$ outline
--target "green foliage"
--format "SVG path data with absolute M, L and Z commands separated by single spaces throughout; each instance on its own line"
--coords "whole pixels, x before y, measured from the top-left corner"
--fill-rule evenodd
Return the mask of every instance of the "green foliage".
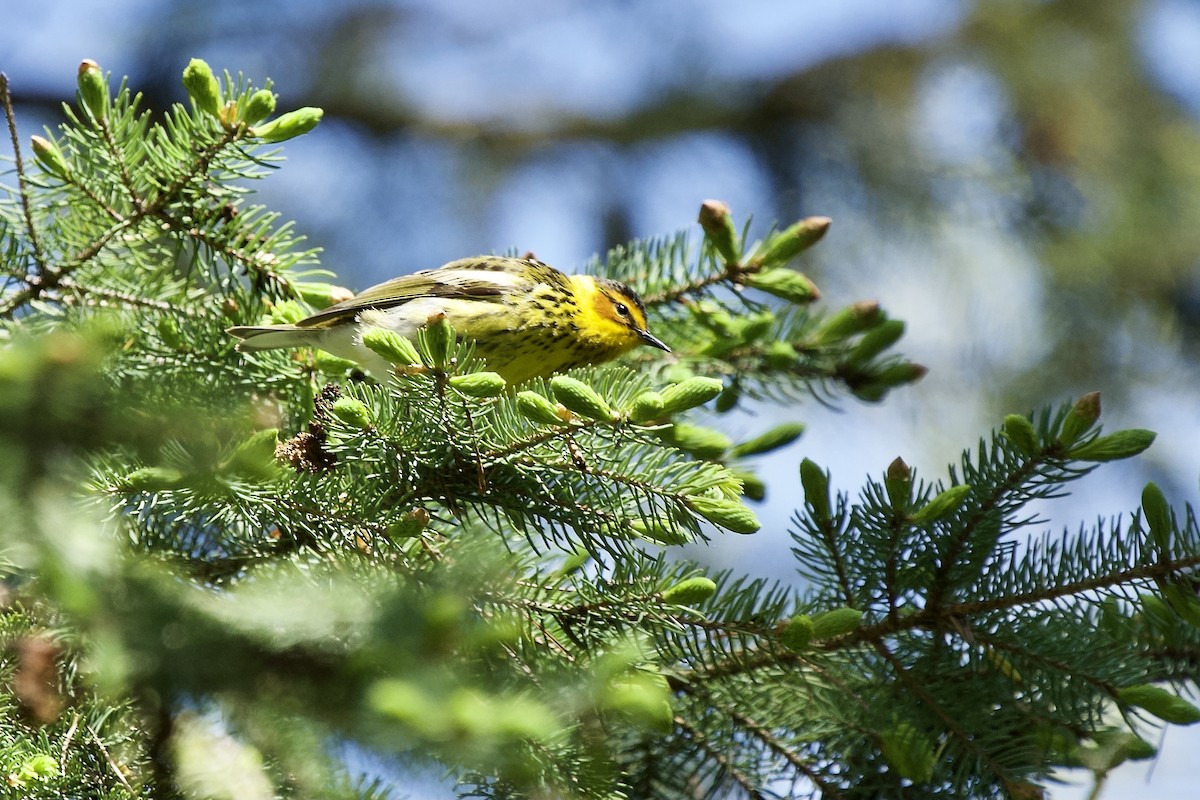
M 1066 535 L 1031 534 L 1031 504 L 1054 497 L 1101 462 L 1136 455 L 1151 443 L 1149 431 L 1100 432 L 1098 396 L 1032 416 L 1013 415 L 938 482 L 925 482 L 899 458 L 853 499 L 831 491 L 829 473 L 807 458 L 798 467 L 805 500 L 792 523 L 798 587 L 725 573 L 703 578 L 686 558 L 662 548 L 761 527 L 745 500 L 764 489 L 740 461 L 790 444 L 803 426 L 782 424 L 740 444 L 694 417 L 709 400 L 724 414 L 743 401 L 839 392 L 876 402 L 923 371 L 889 352 L 904 330 L 874 303 L 821 313 L 807 279 L 786 267 L 829 226 L 822 217 L 803 220 L 747 248 L 722 203 L 705 203 L 699 249 L 682 236 L 615 249 L 594 271 L 635 284 L 675 353 L 639 350 L 620 363 L 511 387 L 500 381 L 442 319 L 423 328 L 415 343 L 372 330 L 365 344 L 398 366 L 384 384 L 354 379 L 346 362 L 305 352 L 239 354 L 224 328 L 269 317 L 286 322 L 339 293 L 310 279 L 313 254 L 272 212 L 246 203 L 247 185 L 278 157 L 263 145 L 309 128 L 320 115 L 304 108 L 259 126 L 275 96 L 194 61 L 184 82 L 194 107 L 175 106 L 154 123 L 125 85 L 112 92 L 97 65 L 83 65 L 78 104 L 15 173 L 0 209 L 4 283 L 0 293 L 0 508 L 5 514 L 0 715 L 0 774 L 29 797 L 199 796 L 385 798 L 388 788 L 347 775 L 330 742 L 347 742 L 395 761 L 444 767 L 466 792 L 491 797 L 959 796 L 1001 797 L 1034 787 L 1057 765 L 1085 765 L 1100 773 L 1148 752 L 1143 736 L 1154 722 L 1193 723 L 1196 708 L 1182 697 L 1200 653 L 1200 614 L 1190 574 L 1200 563 L 1200 530 L 1191 509 L 1176 514 L 1153 484 L 1142 495 L 1144 513 Z

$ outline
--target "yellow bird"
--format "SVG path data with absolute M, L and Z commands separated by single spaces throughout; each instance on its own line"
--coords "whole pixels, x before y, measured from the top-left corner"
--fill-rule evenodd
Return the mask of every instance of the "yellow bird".
M 411 340 L 432 315 L 444 314 L 461 338 L 476 340 L 475 353 L 511 385 L 574 367 L 609 361 L 644 343 L 669 352 L 669 348 L 648 330 L 644 303 L 634 291 L 617 281 L 583 275 L 568 275 L 535 259 L 483 256 L 457 260 L 438 268 L 395 278 L 290 325 L 238 326 L 227 331 L 239 339 L 238 350 L 248 351 L 312 346 L 354 361 L 381 381 L 391 374 L 391 365 L 362 344 L 362 333 L 372 327 L 388 328 Z

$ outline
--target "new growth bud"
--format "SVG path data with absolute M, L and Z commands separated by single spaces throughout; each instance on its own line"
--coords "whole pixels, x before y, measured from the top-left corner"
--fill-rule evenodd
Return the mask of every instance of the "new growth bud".
M 185 89 L 197 108 L 203 112 L 220 120 L 221 100 L 219 83 L 208 64 L 200 59 L 193 58 L 183 72 L 182 81 Z
M 1096 424 L 1101 414 L 1100 392 L 1091 392 L 1079 398 L 1075 403 L 1065 418 L 1057 441 L 1068 448 L 1073 445 Z
M 724 387 L 723 383 L 718 379 L 699 376 L 695 376 L 667 388 L 661 392 L 664 414 L 672 414 L 686 410 L 703 404 L 720 394 Z
M 497 373 L 488 371 L 452 376 L 448 382 L 451 387 L 466 395 L 479 398 L 495 397 L 500 395 L 506 387 L 506 380 Z
M 559 407 L 547 398 L 539 393 L 531 390 L 517 392 L 516 399 L 518 411 L 529 420 L 538 424 L 555 425 L 561 425 L 569 419 L 569 411 L 565 417 Z
M 818 327 L 812 339 L 818 344 L 824 344 L 837 342 L 859 333 L 867 331 L 884 321 L 885 315 L 877 301 L 860 301 L 838 311 L 826 318 Z
M 330 406 L 330 413 L 348 426 L 365 430 L 372 426 L 370 410 L 365 404 L 355 398 L 342 396 Z
M 777 268 L 747 275 L 745 279 L 745 285 L 768 293 L 793 303 L 810 303 L 820 298 L 820 292 L 813 282 L 803 274 L 784 268 Z
M 39 164 L 49 173 L 64 180 L 68 178 L 69 168 L 63 155 L 55 143 L 43 137 L 35 135 L 31 137 L 32 149 Z
M 1037 453 L 1040 448 L 1037 434 L 1029 419 L 1021 415 L 1011 414 L 1004 418 L 1002 430 L 1003 434 L 1023 455 L 1031 457 Z
M 706 237 L 725 261 L 730 264 L 737 264 L 740 258 L 738 235 L 733 223 L 728 205 L 718 200 L 705 200 L 701 206 L 698 221 L 704 232 Z
M 785 423 L 775 427 L 761 435 L 735 446 L 730 453 L 736 457 L 745 457 L 767 453 L 791 444 L 803 434 L 805 427 L 802 423 Z
M 84 59 L 79 66 L 77 77 L 77 85 L 82 106 L 87 109 L 96 121 L 102 120 L 106 117 L 109 100 L 108 85 L 100 67 L 96 62 L 90 59 Z
M 1169 554 L 1173 529 L 1171 512 L 1170 507 L 1161 489 L 1154 482 L 1148 482 L 1144 488 L 1142 494 L 1142 509 L 1151 537 L 1163 554 Z
M 685 503 L 692 511 L 712 523 L 737 533 L 750 534 L 760 529 L 761 524 L 751 510 L 738 501 L 721 498 L 714 498 L 702 496 L 685 497 Z
M 963 484 L 956 486 L 950 487 L 933 498 L 924 506 L 913 514 L 911 520 L 914 524 L 921 525 L 927 524 L 938 520 L 954 511 L 965 501 L 971 490 L 970 485 Z
M 172 468 L 158 467 L 142 467 L 125 476 L 124 482 L 127 487 L 135 491 L 159 491 L 177 488 L 182 482 L 184 477 L 180 471 Z
M 683 580 L 671 587 L 662 591 L 661 596 L 664 602 L 676 605 L 697 605 L 705 601 L 715 593 L 717 588 L 715 582 L 708 578 L 698 576 Z
M 785 264 L 801 252 L 809 248 L 822 238 L 829 228 L 832 221 L 829 217 L 813 216 L 799 221 L 769 239 L 753 258 L 753 263 L 766 268 Z
M 698 458 L 707 459 L 719 459 L 731 448 L 732 443 L 729 437 L 719 431 L 707 427 L 686 423 L 677 423 L 672 426 L 659 432 L 659 436 L 677 448 Z
M 779 642 L 794 652 L 801 652 L 807 649 L 813 637 L 814 625 L 812 618 L 806 614 L 797 614 L 791 618 L 779 633 Z
M 368 328 L 363 334 L 362 339 L 363 345 L 382 358 L 392 364 L 401 366 L 420 365 L 422 360 L 414 344 L 407 338 L 392 330 L 376 327 Z
M 1150 446 L 1156 437 L 1155 432 L 1144 429 L 1128 429 L 1097 438 L 1068 452 L 1068 457 L 1073 460 L 1099 462 L 1118 460 L 1138 455 Z
M 1151 684 L 1141 684 L 1117 690 L 1117 701 L 1123 704 L 1139 707 L 1168 723 L 1183 725 L 1189 725 L 1200 721 L 1200 709 L 1165 688 Z
M 819 521 L 829 519 L 831 507 L 829 494 L 828 475 L 814 462 L 807 458 L 801 461 L 800 470 L 801 480 L 805 495 L 805 500 L 812 509 L 814 518 Z
M 885 476 L 885 488 L 893 509 L 898 511 L 904 508 L 909 500 L 912 480 L 911 470 L 901 457 L 897 457 L 889 464 Z
M 629 522 L 629 527 L 637 537 L 663 545 L 669 546 L 686 544 L 690 539 L 682 528 L 673 528 L 652 520 L 648 521 L 636 519 Z
M 277 448 L 278 429 L 270 428 L 255 433 L 247 440 L 240 443 L 223 466 L 230 474 L 251 480 L 264 480 L 274 477 L 277 471 L 277 462 L 275 456 Z
M 246 101 L 241 111 L 240 120 L 244 125 L 254 125 L 267 117 L 275 111 L 277 96 L 272 92 L 266 89 L 260 89 L 252 94 Z
M 354 293 L 344 287 L 324 282 L 298 282 L 292 284 L 293 289 L 303 300 L 318 309 L 323 309 L 335 304 L 352 298 Z
M 251 132 L 265 141 L 271 143 L 282 142 L 306 133 L 314 129 L 323 117 L 323 110 L 315 107 L 304 107 L 294 111 L 286 113 L 267 123 L 253 128 Z
M 456 342 L 455 333 L 445 314 L 440 312 L 429 317 L 423 329 L 425 346 L 435 368 L 444 369 L 450 362 Z
M 635 398 L 630 413 L 631 420 L 637 423 L 646 423 L 660 418 L 665 415 L 663 397 L 657 392 L 648 390 L 641 393 Z
M 550 385 L 556 399 L 568 409 L 584 417 L 600 421 L 611 421 L 617 416 L 609 404 L 590 386 L 583 382 L 568 376 L 558 375 L 551 379 Z
M 847 358 L 848 362 L 858 365 L 866 364 L 901 338 L 905 329 L 905 323 L 900 320 L 885 320 L 874 328 L 866 332 L 850 352 Z
M 832 609 L 813 618 L 813 639 L 818 640 L 844 635 L 853 631 L 857 628 L 863 613 L 857 609 L 846 607 Z

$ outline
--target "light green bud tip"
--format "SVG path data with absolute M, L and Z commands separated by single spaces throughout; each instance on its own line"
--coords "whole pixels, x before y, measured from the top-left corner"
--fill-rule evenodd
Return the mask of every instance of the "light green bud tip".
M 341 397 L 332 404 L 330 410 L 333 415 L 348 426 L 361 429 L 368 429 L 372 426 L 370 410 L 364 403 L 355 398 L 349 397 Z
M 803 434 L 805 427 L 802 423 L 784 423 L 759 436 L 735 446 L 731 452 L 734 457 L 745 457 L 767 453 L 791 444 Z
M 531 390 L 526 390 L 517 393 L 516 399 L 518 411 L 529 420 L 538 424 L 555 425 L 561 425 L 569 419 L 569 414 L 565 408 L 560 411 L 559 407 L 547 398 L 539 393 Z
M 741 397 L 741 386 L 736 380 L 729 385 L 725 387 L 717 397 L 714 406 L 715 410 L 719 413 L 725 413 L 730 411 L 737 406 L 737 404 Z
M 745 281 L 747 286 L 760 290 L 793 303 L 810 303 L 820 298 L 820 292 L 813 282 L 801 273 L 784 268 L 776 268 L 749 275 Z
M 806 458 L 801 461 L 800 473 L 806 501 L 813 510 L 814 517 L 818 520 L 829 519 L 831 508 L 829 493 L 828 475 L 814 462 Z
M 435 368 L 444 369 L 450 362 L 456 342 L 455 332 L 444 313 L 440 312 L 429 317 L 422 329 L 424 344 Z
M 79 66 L 77 86 L 82 104 L 96 120 L 101 120 L 106 117 L 109 98 L 107 82 L 99 65 L 91 59 L 84 59 Z
M 766 365 L 774 369 L 785 370 L 793 367 L 799 362 L 799 355 L 791 343 L 777 340 L 768 344 L 764 352 L 764 361 Z
M 32 149 L 39 164 L 49 173 L 59 178 L 66 179 L 69 173 L 69 168 L 63 155 L 55 143 L 43 137 L 35 135 L 31 137 Z
M 360 366 L 354 361 L 340 357 L 318 349 L 313 356 L 313 366 L 317 371 L 327 375 L 342 375 Z
M 779 642 L 794 652 L 801 652 L 807 649 L 813 637 L 814 625 L 812 618 L 806 614 L 798 614 L 793 616 L 779 634 Z
M 832 221 L 829 217 L 813 216 L 799 221 L 772 237 L 753 260 L 766 268 L 785 264 L 801 252 L 813 245 L 823 237 L 830 227 Z
M 738 236 L 728 205 L 718 200 L 707 200 L 702 203 L 699 214 L 698 221 L 704 232 L 706 237 L 725 261 L 731 264 L 737 264 L 740 259 L 740 248 L 738 244 Z
M 661 596 L 665 603 L 677 605 L 697 605 L 709 599 L 716 591 L 716 584 L 710 578 L 698 576 L 686 579 L 669 588 L 662 591 Z
M 758 531 L 761 525 L 754 513 L 743 504 L 735 500 L 702 496 L 686 497 L 684 502 L 692 511 L 712 523 L 736 533 L 749 534 Z
M 1058 441 L 1068 447 L 1076 443 L 1098 420 L 1101 414 L 1101 397 L 1099 392 L 1091 392 L 1080 397 L 1073 405 L 1063 422 Z
M 659 436 L 677 448 L 702 459 L 716 459 L 724 456 L 732 445 L 732 441 L 724 433 L 707 427 L 685 423 L 678 423 L 660 432 Z
M 183 475 L 179 470 L 161 467 L 143 467 L 132 472 L 125 477 L 125 484 L 134 491 L 157 491 L 175 488 L 179 486 L 183 479 Z
M 1017 414 L 1009 414 L 1004 419 L 1002 429 L 1003 434 L 1017 449 L 1020 453 L 1026 456 L 1034 456 L 1040 449 L 1037 434 L 1030 420 L 1024 416 Z
M 672 414 L 692 408 L 703 404 L 719 395 L 725 386 L 720 379 L 698 376 L 694 376 L 667 388 L 661 392 L 664 414 Z
M 552 378 L 550 384 L 556 399 L 571 411 L 588 418 L 601 421 L 611 421 L 617 416 L 606 401 L 590 386 L 583 382 L 568 376 L 559 375 Z
M 639 519 L 629 521 L 629 527 L 637 537 L 662 545 L 669 546 L 686 544 L 689 540 L 687 533 L 681 528 L 667 526 L 655 521 L 646 521 Z
M 1182 725 L 1190 725 L 1200 721 L 1200 710 L 1194 705 L 1164 688 L 1150 684 L 1141 684 L 1121 689 L 1117 692 L 1117 699 L 1121 704 L 1139 707 L 1168 723 Z
M 655 391 L 644 391 L 636 397 L 630 412 L 630 419 L 637 423 L 645 423 L 659 419 L 664 416 L 664 403 L 661 395 Z
M 247 125 L 254 125 L 267 117 L 275 111 L 277 96 L 272 92 L 266 89 L 261 89 L 256 91 L 247 98 L 240 114 L 240 121 Z
M 912 475 L 911 470 L 901 457 L 897 457 L 889 465 L 886 471 L 884 485 L 893 508 L 897 510 L 902 509 L 908 501 L 911 493 Z
M 453 389 L 471 397 L 484 398 L 499 396 L 506 389 L 506 380 L 496 372 L 486 371 L 454 376 L 447 381 Z
M 298 296 L 310 305 L 318 309 L 323 309 L 340 302 L 351 299 L 354 295 L 350 290 L 344 287 L 325 282 L 297 282 L 292 284 L 293 289 Z
M 819 344 L 834 343 L 845 339 L 856 334 L 871 330 L 887 318 L 877 301 L 860 301 L 838 311 L 826 318 L 818 327 L 812 338 Z
M 945 490 L 933 498 L 924 506 L 912 515 L 912 523 L 919 525 L 928 524 L 944 517 L 956 510 L 965 501 L 971 490 L 971 485 L 962 484 Z
M 742 482 L 742 495 L 748 499 L 758 501 L 765 499 L 766 493 L 766 484 L 758 475 L 752 472 L 744 470 L 731 470 L 731 472 L 736 478 Z
M 186 91 L 199 110 L 215 118 L 220 119 L 220 89 L 218 81 L 208 64 L 200 59 L 193 58 L 183 72 L 182 81 Z
M 271 143 L 281 142 L 304 134 L 314 129 L 323 117 L 323 110 L 315 107 L 304 107 L 294 111 L 286 113 L 265 124 L 254 127 L 251 132 L 265 141 Z
M 1128 458 L 1139 454 L 1148 448 L 1156 438 L 1156 432 L 1144 429 L 1128 429 L 1105 436 L 1099 437 L 1088 443 L 1071 449 L 1068 454 L 1069 459 L 1081 461 L 1104 462 Z
M 856 629 L 862 617 L 862 611 L 853 608 L 841 607 L 822 613 L 813 618 L 813 639 L 817 640 L 834 637 L 850 633 Z
M 396 332 L 385 328 L 371 327 L 362 334 L 362 344 L 382 358 L 392 364 L 406 366 L 422 364 L 421 357 L 412 341 Z
M 226 469 L 232 474 L 253 479 L 266 479 L 273 475 L 277 467 L 275 456 L 279 429 L 271 428 L 257 432 L 238 445 L 225 464 Z
M 903 336 L 906 326 L 902 320 L 885 320 L 876 327 L 864 334 L 847 356 L 847 362 L 857 365 L 865 364 L 894 344 Z
M 1154 482 L 1148 482 L 1144 488 L 1141 496 L 1143 513 L 1147 523 L 1152 538 L 1164 553 L 1169 553 L 1173 527 L 1170 507 L 1161 489 Z

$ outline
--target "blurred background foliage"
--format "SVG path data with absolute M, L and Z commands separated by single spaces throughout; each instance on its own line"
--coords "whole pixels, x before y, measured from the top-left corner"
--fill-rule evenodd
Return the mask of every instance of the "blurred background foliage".
M 59 102 L 73 93 L 76 64 L 87 56 L 142 88 L 149 107 L 160 110 L 183 97 L 178 65 L 193 55 L 228 70 L 280 81 L 280 107 L 322 106 L 327 114 L 319 132 L 288 146 L 289 167 L 260 186 L 262 201 L 292 219 L 325 252 L 322 263 L 352 288 L 477 252 L 529 251 L 567 270 L 581 269 L 592 255 L 634 237 L 662 235 L 693 218 L 700 199 L 718 197 L 755 221 L 750 235 L 813 213 L 833 217 L 831 234 L 798 265 L 818 282 L 831 308 L 871 297 L 909 325 L 901 350 L 931 369 L 924 381 L 880 406 L 810 404 L 786 413 L 809 423 L 806 437 L 763 469 L 776 498 L 792 493 L 801 454 L 831 468 L 835 485 L 851 489 L 899 454 L 930 478 L 999 418 L 1096 389 L 1103 391 L 1110 430 L 1133 424 L 1162 433 L 1149 455 L 1086 480 L 1055 525 L 1134 508 L 1141 483 L 1152 478 L 1177 500 L 1195 500 L 1200 426 L 1197 333 L 1200 328 L 1200 4 L 1181 0 L 914 0 L 560 3 L 549 0 L 351 0 L 336 4 L 301 1 L 47 0 L 6 10 L 0 30 L 0 68 L 10 75 L 26 136 L 60 120 Z M 788 503 L 776 502 L 763 512 L 764 536 L 708 558 L 762 575 L 786 568 Z M 763 429 L 770 419 L 726 421 L 738 434 Z

